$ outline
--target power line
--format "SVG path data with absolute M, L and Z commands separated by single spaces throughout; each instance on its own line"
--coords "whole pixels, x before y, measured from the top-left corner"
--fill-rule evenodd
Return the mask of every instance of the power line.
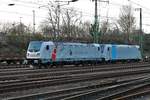
M 150 24 L 141 24 L 145 26 L 150 26 Z
M 119 6 L 119 7 L 124 6 L 124 5 L 116 3 L 109 2 L 110 5 Z
M 150 8 L 148 8 L 142 5 L 131 0 L 130 1 L 130 2 L 136 5 L 146 9 L 149 10 L 150 10 Z
M 143 13 L 145 13 L 150 14 L 150 8 L 148 8 L 140 4 L 130 0 L 131 3 L 141 7 L 142 8 L 144 8 L 146 10 L 148 11 L 143 11 Z M 123 6 L 125 5 L 114 3 L 109 2 L 111 3 L 108 4 L 121 7 L 122 6 Z
M 28 7 L 28 8 L 30 7 L 30 8 L 38 9 L 39 5 L 44 5 L 40 3 L 36 3 L 34 2 L 34 3 L 33 2 L 27 2 L 27 1 L 18 1 L 18 0 L 12 0 L 16 2 L 19 2 L 19 3 L 16 3 L 16 5 L 18 5 L 18 6 Z M 83 11 L 81 11 L 82 10 L 76 9 L 76 11 L 81 12 L 83 13 L 83 15 L 85 15 L 85 16 L 93 16 L 94 15 L 88 12 L 85 12 L 85 11 L 83 12 Z M 27 16 L 33 16 L 29 14 L 17 13 L 16 12 L 10 12 L 10 13 L 16 13 L 16 14 L 27 15 Z M 26 4 L 33 4 L 32 6 L 26 5 L 24 3 L 26 3 Z M 7 12 L 7 11 L 3 11 L 3 12 Z M 23 3 L 23 4 L 20 4 L 20 3 Z M 36 6 L 33 6 L 33 5 L 36 5 Z M 65 9 L 64 7 L 63 9 Z M 67 8 L 69 10 L 68 8 Z M 44 10 L 42 9 L 42 10 Z M 38 6 L 38 7 L 37 6 Z
M 150 8 L 148 8 L 142 5 L 131 0 L 130 1 L 131 3 L 136 5 L 142 8 L 143 9 L 147 10 L 145 11 L 142 12 L 145 13 L 150 14 Z
M 32 14 L 22 13 L 18 12 L 14 12 L 10 11 L 0 10 L 0 12 L 7 13 L 17 14 L 27 16 L 32 16 L 30 17 L 34 16 Z M 40 16 L 36 16 L 36 17 L 43 18 L 48 18 L 46 17 Z
M 84 12 L 80 10 L 78 9 L 80 8 L 76 8 L 76 11 L 81 12 L 86 14 L 83 15 L 92 16 L 93 16 L 91 13 L 87 12 L 84 11 Z M 36 9 L 40 9 L 38 7 L 40 6 L 36 7 L 30 6 L 22 4 L 17 4 L 18 6 L 29 7 Z M 124 6 L 120 4 L 119 4 L 109 3 L 113 5 Z M 66 8 L 61 8 L 64 9 L 70 10 L 72 9 Z M 144 10 L 145 13 L 149 13 L 150 15 L 150 12 L 145 12 Z M 45 11 L 47 11 L 43 9 L 43 8 L 41 9 Z
M 16 12 L 12 12 L 8 11 L 0 10 L 1 12 L 8 13 L 18 14 L 28 16 L 34 16 L 32 14 L 22 13 Z M 87 16 L 91 17 L 94 15 L 90 13 L 85 11 L 84 12 L 82 11 L 78 8 L 75 9 L 75 10 L 80 13 L 81 11 L 83 15 L 83 16 Z M 17 5 L 25 7 L 37 8 L 38 10 L 38 7 L 35 7 L 38 5 L 43 5 L 40 3 L 34 3 L 34 5 L 37 5 L 35 6 L 31 6 L 17 3 Z M 113 17 L 103 16 L 99 16 L 103 18 L 103 19 L 108 18 L 113 20 L 117 20 L 117 17 Z M 29 4 L 33 4 L 31 2 L 20 1 L 16 0 L 18 1 L 14 0 L 13 1 Z M 123 6 L 123 5 L 115 3 L 110 2 L 109 4 L 117 6 Z M 37 16 L 35 17 L 42 18 L 46 18 L 48 17 L 41 16 Z M 64 9 L 68 9 L 69 11 L 69 8 L 62 8 Z M 150 17 L 142 17 L 145 18 L 150 18 Z M 142 7 L 144 7 L 139 4 L 138 5 Z M 145 12 L 145 14 L 146 12 L 147 14 L 148 12 L 143 11 Z M 147 7 L 146 9 L 148 9 Z M 149 15 L 150 13 L 149 11 L 149 13 Z M 133 4 L 133 1 L 132 2 Z M 134 1 L 134 3 L 135 3 L 135 2 Z M 136 4 L 137 4 L 137 3 L 136 2 Z M 43 9 L 42 8 L 42 10 L 43 10 Z
M 37 2 L 29 1 L 16 0 L 12 0 L 19 3 L 27 4 L 38 5 L 38 6 L 41 5 L 45 5 L 45 3 L 36 3 L 40 1 L 39 0 Z M 41 1 L 40 2 L 44 1 L 43 0 Z M 46 5 L 48 3 L 47 1 Z M 34 0 L 34 1 L 35 1 L 36 0 Z M 47 0 L 45 0 L 45 1 L 46 1 Z
M 7 13 L 17 14 L 27 16 L 33 17 L 33 15 L 32 14 L 22 13 L 18 12 L 14 12 L 10 11 L 0 10 L 0 12 Z M 117 17 L 113 17 L 103 16 L 99 16 L 102 18 L 106 18 L 107 19 L 108 18 L 113 20 L 116 19 L 117 21 Z M 83 14 L 83 15 L 91 17 L 93 17 L 93 15 L 89 14 Z M 41 18 L 45 18 L 46 19 L 48 17 L 41 16 L 37 16 L 35 17 Z

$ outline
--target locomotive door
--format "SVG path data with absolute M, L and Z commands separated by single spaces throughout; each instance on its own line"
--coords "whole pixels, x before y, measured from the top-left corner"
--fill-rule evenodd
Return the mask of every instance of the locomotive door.
M 111 60 L 111 47 L 108 47 L 107 50 L 107 56 L 108 60 Z
M 114 45 L 113 44 L 111 52 L 111 56 L 112 60 L 115 60 L 116 58 L 116 46 Z
M 107 48 L 107 56 L 108 60 L 115 60 L 116 58 L 116 46 L 114 45 L 110 46 Z

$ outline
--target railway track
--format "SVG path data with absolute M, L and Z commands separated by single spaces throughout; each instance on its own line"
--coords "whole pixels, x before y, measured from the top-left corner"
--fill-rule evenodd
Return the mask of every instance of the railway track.
M 137 99 L 137 98 L 142 96 L 145 95 L 150 95 L 150 83 L 145 83 L 145 84 L 138 86 L 135 87 L 131 89 L 125 90 L 127 91 L 122 91 L 119 93 L 113 96 L 116 97 L 112 100 L 126 100 Z
M 120 95 L 122 94 L 120 93 L 127 92 L 130 90 L 141 87 L 150 85 L 150 79 L 148 76 L 147 78 L 141 79 L 135 81 L 119 84 L 115 85 L 102 89 L 96 89 L 92 91 L 77 95 L 69 97 L 67 97 L 61 100 L 82 100 L 84 98 L 86 100 L 113 100 L 113 99 L 115 100 L 115 96 L 116 98 L 119 94 Z
M 141 97 L 148 95 L 150 95 L 150 88 L 149 84 L 145 84 L 145 85 L 140 86 L 142 87 L 136 87 L 138 88 L 142 88 L 142 90 L 137 90 L 136 93 L 134 93 L 136 92 L 132 93 L 130 91 L 134 91 L 136 90 L 134 89 L 133 89 L 128 92 L 131 94 L 126 95 L 113 99 L 114 100 L 129 100 L 134 99 L 135 100 Z M 144 87 L 144 91 L 143 89 Z M 146 89 L 145 90 L 145 88 L 146 88 Z
M 65 71 L 60 71 L 54 72 L 48 71 L 36 73 L 30 73 L 26 74 L 26 73 L 24 74 L 21 70 L 21 74 L 13 74 L 10 72 L 7 76 L 7 73 L 5 73 L 5 75 L 0 74 L 0 85 L 2 86 L 3 84 L 7 85 L 5 84 L 12 84 L 24 82 L 29 82 L 33 81 L 46 80 L 59 79 L 76 77 L 83 76 L 81 77 L 91 76 L 95 77 L 97 75 L 98 77 L 98 75 L 102 77 L 103 76 L 108 77 L 107 74 L 108 73 L 112 73 L 110 74 L 115 75 L 115 73 L 119 73 L 126 74 L 126 72 L 130 71 L 130 73 L 132 73 L 133 67 L 131 67 L 123 68 L 123 69 L 119 67 L 118 69 L 118 67 L 116 68 L 110 69 L 112 68 L 106 69 L 100 69 L 102 68 L 94 69 L 83 70 Z M 144 67 L 140 67 L 138 66 L 133 68 L 137 70 L 137 72 L 135 71 L 137 74 L 139 70 L 140 71 L 143 72 L 148 73 L 150 69 L 149 66 L 150 66 L 149 64 L 147 65 L 142 66 Z
M 59 66 L 55 66 L 51 68 L 52 67 L 48 67 L 51 69 L 55 69 L 59 70 L 64 69 L 69 69 L 70 67 L 73 68 L 78 68 L 76 67 L 80 68 L 84 68 L 84 67 L 88 68 L 92 66 L 92 67 L 96 67 L 103 66 L 107 67 L 108 66 L 112 66 L 112 67 L 117 65 L 118 66 L 134 65 L 142 64 L 140 65 L 145 64 L 150 62 L 134 62 L 132 63 L 113 63 L 115 64 L 110 63 L 106 63 L 98 64 L 93 66 L 94 65 L 83 65 L 85 66 L 79 65 L 80 66 L 73 65 L 69 65 Z M 16 69 L 14 68 L 18 69 L 16 68 L 28 67 L 26 68 L 30 67 L 30 65 L 26 65 L 22 64 L 23 65 L 17 64 L 9 65 L 3 64 L 5 65 L 0 65 L 0 69 L 9 69 L 7 70 L 12 69 Z
M 91 82 L 91 84 L 82 86 L 80 86 L 72 88 L 73 87 L 66 89 L 64 89 L 53 91 L 42 93 L 33 94 L 21 96 L 10 98 L 8 99 L 14 100 L 12 99 L 17 100 L 36 100 L 38 98 L 45 99 L 43 100 L 47 99 L 50 100 L 48 99 L 53 100 L 59 100 L 63 98 L 77 94 L 79 94 L 90 91 L 94 90 L 98 88 L 107 87 L 114 84 L 120 84 L 125 82 L 134 81 L 145 78 L 147 76 L 142 76 L 131 78 L 131 77 L 130 75 L 130 79 L 128 75 L 128 78 L 126 77 L 127 78 L 123 77 L 118 77 L 118 81 L 117 78 L 111 79 L 105 79 L 105 82 L 104 80 L 98 81 L 99 80 Z M 121 78 L 123 79 L 120 79 Z
M 150 89 L 150 88 L 147 87 L 150 87 L 150 82 L 149 81 L 147 82 L 144 81 L 143 83 L 135 85 L 132 87 L 121 90 L 117 91 L 119 92 L 113 93 L 112 94 L 102 98 L 96 99 L 98 100 L 102 100 L 111 99 L 115 100 L 116 99 L 120 99 L 117 97 L 121 97 L 123 98 L 122 99 L 120 98 L 122 100 L 124 97 L 125 100 L 126 100 L 130 98 L 130 99 L 131 100 L 131 96 L 132 97 L 139 95 L 138 96 L 142 95 L 142 93 L 146 93 L 149 92 L 144 90 L 143 92 L 139 92 L 139 89 L 144 89 L 145 88 Z M 130 94 L 130 96 L 123 97 L 121 96 L 125 95 L 126 94 Z M 136 91 L 137 89 L 137 93 L 132 94 L 133 91 Z
M 103 73 L 105 72 L 99 73 L 90 73 L 82 74 L 70 75 L 70 76 L 68 75 L 58 76 L 51 78 L 44 79 L 42 78 L 26 80 L 14 82 L 6 82 L 1 84 L 0 86 L 0 90 L 1 94 L 3 92 L 15 90 L 26 89 L 34 88 L 39 87 L 50 86 L 54 85 L 65 84 L 69 83 L 78 82 L 90 80 L 103 78 L 107 78 L 121 76 L 129 74 L 132 75 L 132 74 L 135 75 L 133 74 L 143 73 L 150 72 L 150 67 L 149 70 L 148 69 L 143 70 L 139 70 L 129 71 L 130 70 L 124 71 L 120 71 L 116 72 L 118 71 L 112 72 L 114 71 L 107 72 Z M 146 71 L 144 70 L 148 70 Z
M 95 68 L 91 67 L 87 68 L 86 67 L 78 68 L 79 67 L 72 68 L 68 68 L 64 69 L 66 68 L 60 70 L 60 68 L 58 69 L 42 69 L 42 70 L 40 69 L 34 70 L 26 68 L 23 68 L 23 70 L 14 70 L 4 71 L 6 70 L 0 71 L 0 81 L 7 80 L 17 80 L 22 78 L 22 77 L 26 78 L 25 77 L 29 78 L 30 77 L 34 77 L 55 76 L 61 75 L 72 74 L 84 73 L 93 72 L 99 72 L 106 71 L 117 70 L 130 69 L 139 68 L 143 67 L 141 68 L 146 68 L 147 66 L 147 69 L 150 65 L 150 64 L 146 64 L 144 65 L 138 65 L 118 66 L 114 67 L 116 66 L 110 67 L 112 66 L 107 67 L 109 66 L 103 66 L 93 67 Z
M 60 70 L 60 68 L 48 69 L 41 69 L 35 70 L 31 69 L 25 69 L 26 72 L 23 71 L 25 70 L 15 70 L 11 69 L 11 71 L 1 72 L 0 73 L 0 93 L 1 93 L 0 97 L 2 97 L 6 94 L 8 94 L 15 91 L 16 93 L 20 91 L 27 91 L 33 89 L 42 88 L 46 87 L 59 86 L 71 84 L 79 84 L 85 82 L 93 81 L 97 81 L 99 82 L 98 85 L 101 85 L 100 89 L 104 84 L 100 84 L 101 82 L 105 80 L 105 84 L 109 85 L 114 84 L 119 84 L 119 80 L 122 80 L 121 82 L 125 82 L 139 79 L 149 76 L 150 68 L 149 69 L 150 64 L 148 63 L 143 64 L 145 65 L 140 64 L 136 65 L 126 66 L 114 65 L 113 67 L 109 68 L 109 67 L 105 65 L 101 67 L 82 67 L 80 70 L 80 67 L 73 67 L 72 69 L 68 67 L 66 67 L 66 71 L 64 67 L 64 69 Z M 85 91 L 76 91 L 76 93 L 82 93 Z M 131 79 L 125 78 L 126 76 L 130 77 L 128 76 L 132 77 Z M 94 89 L 93 87 L 93 91 L 94 90 L 98 87 L 97 86 L 96 84 Z M 121 77 L 125 77 L 121 79 L 120 79 Z M 90 86 L 87 86 L 87 90 L 88 88 Z M 72 91 L 70 90 L 68 89 L 68 91 Z M 109 79 L 110 80 L 107 80 L 105 79 Z M 67 95 L 67 94 L 68 93 L 64 94 Z
M 108 64 L 101 65 L 89 66 L 67 66 L 61 67 L 63 68 L 58 67 L 47 69 L 36 69 L 36 70 L 29 67 L 29 65 L 25 65 L 9 66 L 3 66 L 1 67 L 0 65 L 0 76 L 7 75 L 21 74 L 26 73 L 26 74 L 31 73 L 37 73 L 42 72 L 44 73 L 48 71 L 54 72 L 59 71 L 75 70 L 84 70 L 89 69 L 93 70 L 91 69 L 102 68 L 100 69 L 105 70 L 109 69 L 108 70 L 113 67 L 116 68 L 114 67 L 118 67 L 118 69 L 120 65 L 122 68 L 126 68 L 127 66 L 130 67 L 130 66 L 132 67 L 136 67 L 138 64 L 138 66 L 141 65 L 150 64 L 150 63 L 145 62 L 143 63 L 139 63 L 123 64 L 110 64 L 112 65 Z
M 18 64 L 15 64 L 11 65 L 0 65 L 0 70 L 3 69 L 9 69 L 7 70 L 12 69 L 14 69 L 17 68 L 15 69 L 19 68 L 17 69 L 22 68 L 26 68 L 30 66 L 28 65 L 22 65 Z

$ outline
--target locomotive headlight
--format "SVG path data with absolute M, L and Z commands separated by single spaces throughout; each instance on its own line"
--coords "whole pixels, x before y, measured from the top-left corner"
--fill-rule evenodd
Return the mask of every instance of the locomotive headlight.
M 28 56 L 31 54 L 27 53 L 27 57 Z

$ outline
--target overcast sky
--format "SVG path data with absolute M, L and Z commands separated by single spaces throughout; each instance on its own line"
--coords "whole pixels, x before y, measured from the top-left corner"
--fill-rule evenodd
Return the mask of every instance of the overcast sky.
M 17 22 L 19 23 L 21 18 L 22 23 L 29 24 L 32 26 L 33 18 L 33 12 L 31 11 L 35 10 L 36 18 L 36 27 L 46 18 L 47 14 L 47 10 L 48 9 L 44 8 L 39 9 L 38 7 L 41 5 L 45 5 L 50 1 L 54 1 L 52 0 L 0 0 L 0 22 Z M 133 8 L 142 8 L 143 10 L 143 30 L 150 33 L 150 5 L 149 7 L 150 1 L 148 0 L 130 0 L 130 2 L 127 0 L 109 0 L 109 4 L 107 3 L 101 2 L 98 4 L 99 14 L 101 16 L 100 19 L 101 22 L 105 20 L 107 20 L 107 18 L 109 18 L 109 22 L 114 23 L 115 23 L 118 18 L 120 10 L 120 7 L 121 9 L 122 5 L 126 5 L 131 4 Z M 94 9 L 94 2 L 91 1 L 93 0 L 79 0 L 79 1 L 72 3 L 69 4 L 71 5 L 66 5 L 62 7 L 68 8 L 73 7 L 80 13 L 82 13 L 82 17 L 84 21 L 93 21 Z M 139 11 L 134 11 L 134 15 L 136 18 L 136 23 L 138 29 L 139 27 Z M 11 3 L 12 3 L 16 4 L 13 6 L 9 6 L 7 5 Z M 64 0 L 62 1 L 66 1 L 68 0 Z

